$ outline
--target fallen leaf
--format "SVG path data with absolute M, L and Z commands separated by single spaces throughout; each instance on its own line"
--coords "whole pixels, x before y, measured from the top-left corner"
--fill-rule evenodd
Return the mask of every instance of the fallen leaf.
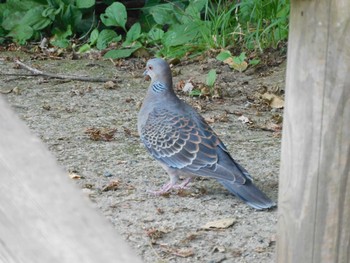
M 221 114 L 215 117 L 215 119 L 216 119 L 221 122 L 228 122 L 229 120 L 227 112 L 226 111 Z
M 193 249 L 191 248 L 172 248 L 167 245 L 161 244 L 163 245 L 160 245 L 161 248 L 165 253 L 174 255 L 179 257 L 186 258 L 194 255 Z
M 240 62 L 242 63 L 238 63 L 234 61 L 233 57 L 228 57 L 230 58 L 225 59 L 223 62 L 227 64 L 232 68 L 241 72 L 242 72 L 247 69 L 248 65 L 249 64 L 245 61 Z
M 238 221 L 234 218 L 225 218 L 227 219 L 222 219 L 206 223 L 205 225 L 201 227 L 201 228 L 205 230 L 218 229 L 225 229 L 231 226 L 237 222 Z
M 275 94 L 268 92 L 265 93 L 261 95 L 263 99 L 267 101 L 269 103 L 270 107 L 275 108 L 283 108 L 284 106 L 284 100 L 279 96 Z
M 159 239 L 163 237 L 166 232 L 167 231 L 165 231 L 158 229 L 157 229 L 153 227 L 154 228 L 147 229 L 146 231 L 146 235 L 151 239 L 152 243 L 155 243 L 157 239 Z
M 80 175 L 74 172 L 71 172 L 68 174 L 71 179 L 81 179 L 84 178 Z
M 129 162 L 125 160 L 124 160 L 117 160 L 116 163 L 116 165 L 125 164 Z
M 92 127 L 85 130 L 85 133 L 88 134 L 90 139 L 96 141 L 110 141 L 113 139 L 114 135 L 117 130 L 116 128 L 96 128 Z
M 181 243 L 184 243 L 185 244 L 190 242 L 198 238 L 200 234 L 196 232 L 197 233 L 192 233 L 187 236 L 187 237 L 182 240 L 181 239 Z
M 184 80 L 180 80 L 175 86 L 176 90 L 182 91 L 184 86 L 186 83 Z
M 21 95 L 21 89 L 18 88 L 18 87 L 14 87 L 16 88 L 13 88 L 12 92 L 16 95 Z
M 266 248 L 262 247 L 256 247 L 255 250 L 255 252 L 260 253 L 262 253 L 266 251 Z
M 216 246 L 212 249 L 212 253 L 218 252 L 222 253 L 226 251 L 225 247 L 223 246 Z
M 180 257 L 185 258 L 189 257 L 194 255 L 193 249 L 191 248 L 183 248 L 175 250 L 172 254 L 173 254 Z
M 108 81 L 106 82 L 105 82 L 103 86 L 104 86 L 105 89 L 116 89 L 117 88 L 117 84 L 112 81 Z
M 104 186 L 102 189 L 102 191 L 114 191 L 118 189 L 121 183 L 121 181 L 119 180 L 113 180 L 111 181 L 110 181 L 108 185 Z
M 214 123 L 215 122 L 215 118 L 213 117 L 206 117 L 205 120 L 208 124 Z
M 138 137 L 139 137 L 139 135 L 137 131 L 133 130 L 130 129 L 124 126 L 122 126 L 124 130 L 125 135 L 129 136 Z
M 242 115 L 237 119 L 240 120 L 242 123 L 247 124 L 245 123 L 251 124 L 252 122 L 249 118 L 243 115 Z

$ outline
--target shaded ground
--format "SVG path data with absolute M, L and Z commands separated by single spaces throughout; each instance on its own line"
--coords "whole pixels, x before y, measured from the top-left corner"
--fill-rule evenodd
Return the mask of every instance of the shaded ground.
M 149 157 L 139 140 L 136 129 L 136 118 L 138 109 L 149 83 L 141 79 L 145 61 L 132 59 L 115 66 L 109 61 L 79 60 L 31 60 L 23 54 L 17 54 L 26 63 L 49 72 L 117 78 L 117 89 L 106 89 L 103 84 L 72 81 L 49 80 L 39 77 L 0 76 L 0 88 L 3 92 L 16 87 L 15 92 L 3 95 L 26 123 L 48 146 L 59 162 L 72 175 L 74 181 L 108 219 L 131 246 L 141 255 L 145 262 L 272 262 L 274 258 L 277 210 L 257 212 L 229 194 L 226 190 L 213 180 L 198 179 L 186 190 L 159 197 L 152 196 L 145 191 L 159 188 L 169 179 L 156 162 Z M 203 61 L 179 64 L 174 67 L 176 74 L 174 83 L 191 78 L 196 82 L 204 82 L 207 72 L 214 67 L 218 73 L 218 83 L 222 90 L 223 98 L 211 100 L 192 98 L 180 91 L 180 96 L 200 111 L 225 143 L 232 154 L 253 176 L 257 185 L 273 199 L 277 200 L 278 173 L 280 156 L 280 136 L 279 132 L 282 110 L 269 107 L 269 103 L 260 96 L 267 90 L 284 90 L 284 65 L 266 67 L 259 70 L 249 69 L 244 73 L 237 73 L 213 59 Z M 0 58 L 0 73 L 29 73 L 15 68 L 13 63 L 4 58 L 15 54 L 3 53 Z M 226 229 L 214 229 L 206 230 L 202 228 L 206 223 L 226 218 L 233 219 L 234 224 Z M 91 136 L 97 138 L 100 128 L 117 129 L 112 141 L 92 140 Z M 238 118 L 244 115 L 253 123 L 244 123 Z

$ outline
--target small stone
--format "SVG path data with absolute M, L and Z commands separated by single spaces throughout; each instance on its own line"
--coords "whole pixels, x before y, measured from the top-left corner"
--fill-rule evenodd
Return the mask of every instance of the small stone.
M 102 174 L 106 177 L 111 177 L 114 175 L 108 171 L 106 171 Z

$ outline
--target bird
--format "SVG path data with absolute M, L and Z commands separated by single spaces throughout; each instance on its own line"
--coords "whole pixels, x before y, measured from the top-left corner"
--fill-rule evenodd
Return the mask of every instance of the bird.
M 224 144 L 202 116 L 193 108 L 177 96 L 173 88 L 172 73 L 169 65 L 163 58 L 152 58 L 147 61 L 146 68 L 143 74 L 146 80 L 152 80 L 138 114 L 137 128 L 142 142 L 148 151 L 160 164 L 170 177 L 170 181 L 159 190 L 152 193 L 159 195 L 166 193 L 173 189 L 184 189 L 194 177 L 201 177 L 214 178 L 231 193 L 256 210 L 269 209 L 277 205 L 253 183 L 253 179 L 246 169 L 234 160 Z M 186 176 L 181 184 L 176 184 L 181 176 Z

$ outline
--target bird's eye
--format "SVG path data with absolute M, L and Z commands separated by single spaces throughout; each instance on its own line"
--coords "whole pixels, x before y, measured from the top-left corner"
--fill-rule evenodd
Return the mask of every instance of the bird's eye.
M 149 71 L 150 70 L 153 70 L 153 66 L 149 65 L 151 66 L 148 66 Z

